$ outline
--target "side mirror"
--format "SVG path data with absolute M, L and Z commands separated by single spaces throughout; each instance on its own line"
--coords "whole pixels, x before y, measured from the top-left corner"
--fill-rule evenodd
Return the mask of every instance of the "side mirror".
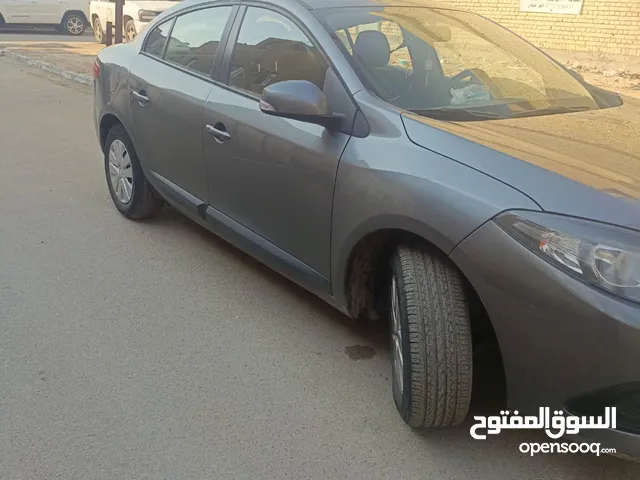
M 260 104 L 261 111 L 268 115 L 291 119 L 323 126 L 331 130 L 339 129 L 344 117 L 331 112 L 324 94 L 316 85 L 311 82 L 303 80 L 291 80 L 275 83 L 265 88 L 262 93 Z

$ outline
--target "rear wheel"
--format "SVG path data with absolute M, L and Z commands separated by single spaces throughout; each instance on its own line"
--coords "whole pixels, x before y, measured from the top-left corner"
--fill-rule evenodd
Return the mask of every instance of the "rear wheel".
M 82 15 L 77 14 L 73 13 L 68 13 L 64 18 L 62 24 L 62 30 L 70 35 L 77 36 L 82 35 L 86 29 L 87 24 L 85 20 Z
M 103 44 L 105 40 L 105 33 L 102 26 L 100 21 L 99 18 L 95 18 L 93 25 L 94 35 L 95 38 L 98 43 Z
M 105 144 L 104 154 L 105 170 L 109 191 L 115 206 L 125 217 L 136 220 L 140 220 L 154 216 L 161 210 L 162 202 L 152 188 L 145 176 L 130 138 L 122 125 L 118 124 L 109 131 Z
M 389 283 L 393 394 L 398 411 L 405 422 L 413 428 L 426 428 L 456 425 L 464 421 L 469 408 L 472 384 L 472 351 L 470 321 L 468 304 L 461 276 L 445 257 L 438 253 L 432 253 L 420 247 L 400 246 L 393 256 Z

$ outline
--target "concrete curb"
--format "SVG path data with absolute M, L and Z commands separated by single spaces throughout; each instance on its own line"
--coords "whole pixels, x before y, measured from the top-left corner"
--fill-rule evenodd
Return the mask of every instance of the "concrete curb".
M 4 56 L 18 60 L 25 63 L 30 66 L 44 70 L 48 72 L 59 76 L 68 80 L 74 81 L 86 85 L 92 85 L 93 80 L 90 76 L 77 73 L 58 68 L 49 63 L 19 54 L 3 48 L 0 52 L 0 57 Z

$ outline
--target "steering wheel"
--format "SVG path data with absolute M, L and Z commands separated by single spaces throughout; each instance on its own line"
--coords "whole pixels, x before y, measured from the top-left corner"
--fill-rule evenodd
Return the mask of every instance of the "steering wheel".
M 450 79 L 452 87 L 457 89 L 462 88 L 467 85 L 475 84 L 476 85 L 483 85 L 489 87 L 491 84 L 490 78 L 485 71 L 478 68 L 470 68 L 472 69 L 467 69 L 460 72 Z

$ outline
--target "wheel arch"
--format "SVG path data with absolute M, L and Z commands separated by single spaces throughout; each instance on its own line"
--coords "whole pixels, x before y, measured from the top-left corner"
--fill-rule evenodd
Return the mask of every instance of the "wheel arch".
M 502 354 L 493 324 L 478 292 L 461 267 L 448 256 L 456 245 L 436 234 L 428 227 L 420 224 L 417 229 L 401 217 L 397 222 L 388 223 L 381 227 L 360 229 L 349 238 L 348 245 L 341 254 L 339 285 L 334 291 L 334 296 L 346 309 L 350 316 L 360 320 L 375 321 L 386 317 L 387 284 L 391 259 L 396 247 L 402 244 L 422 245 L 425 249 L 443 257 L 459 272 L 463 281 L 469 304 L 474 349 L 482 353 L 478 372 L 479 394 L 485 397 L 484 389 L 490 384 L 493 388 L 495 378 L 487 381 L 488 376 L 494 377 L 499 375 L 504 389 L 498 397 L 500 402 L 506 402 L 505 377 Z
M 378 266 L 381 254 L 386 253 L 390 243 L 400 240 L 415 239 L 422 239 L 431 244 L 447 255 L 452 251 L 455 245 L 452 241 L 432 228 L 412 218 L 401 215 L 380 215 L 363 221 L 347 235 L 337 248 L 334 242 L 332 250 L 332 294 L 340 304 L 346 305 L 351 316 L 355 318 L 365 318 L 366 314 L 350 303 L 350 285 L 354 280 L 353 273 L 358 276 L 359 281 L 365 281 L 363 275 L 369 277 L 369 272 L 354 270 L 354 262 L 359 262 L 364 269 L 363 261 L 369 261 Z
M 122 125 L 126 132 L 129 137 L 133 142 L 133 137 L 130 131 L 127 126 L 116 114 L 112 112 L 108 112 L 103 115 L 100 120 L 99 125 L 99 139 L 101 150 L 104 152 L 106 140 L 109 132 L 114 126 L 118 124 Z
M 91 26 L 85 12 L 84 12 L 80 10 L 68 10 L 63 14 L 61 22 L 62 21 L 63 23 L 65 19 L 72 15 L 77 15 L 81 17 L 85 22 L 87 26 Z

